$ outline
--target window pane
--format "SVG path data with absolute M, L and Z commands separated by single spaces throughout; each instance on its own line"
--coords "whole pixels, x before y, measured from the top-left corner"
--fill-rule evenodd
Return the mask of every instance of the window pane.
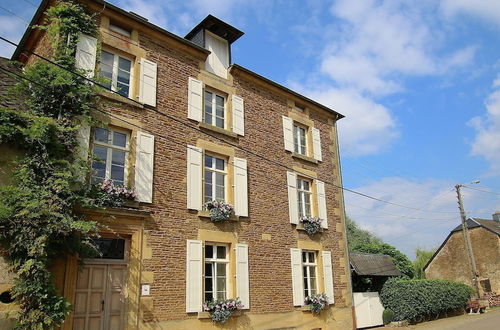
M 212 276 L 213 272 L 212 274 L 212 264 L 210 263 L 206 263 L 205 266 L 205 276 L 208 277 Z
M 217 246 L 217 258 L 220 259 L 226 259 L 226 247 L 224 246 Z M 224 264 L 221 265 L 225 266 Z
M 212 277 L 206 277 L 205 280 L 205 291 L 208 292 L 213 291 L 213 281 Z M 210 264 L 209 266 L 211 266 Z
M 206 155 L 205 156 L 205 167 L 208 168 L 212 168 L 212 165 L 213 157 Z
M 220 128 L 224 128 L 224 120 L 222 118 L 218 117 L 216 117 L 216 122 L 215 126 L 216 126 Z
M 125 85 L 121 83 L 118 83 L 117 86 L 117 90 L 118 94 L 119 94 L 125 97 L 128 97 L 129 93 L 129 86 Z
M 213 256 L 213 246 L 211 245 L 206 245 L 205 248 L 205 258 L 212 258 Z
M 125 164 L 125 160 L 126 152 L 118 150 L 112 150 L 112 163 L 113 165 L 117 165 L 124 166 Z
M 217 281 L 217 288 L 218 292 L 225 292 L 226 290 L 226 278 L 219 278 L 218 276 Z
M 208 183 L 205 183 L 205 202 L 209 202 L 213 200 L 212 191 L 212 185 Z
M 226 293 L 225 291 L 223 292 L 218 292 L 217 295 L 217 299 L 220 300 L 225 300 L 226 298 Z
M 306 262 L 307 252 L 302 252 L 302 262 Z
M 94 135 L 94 140 L 100 142 L 108 144 L 109 142 L 109 131 L 106 129 L 99 128 L 95 128 Z
M 311 263 L 315 263 L 315 253 L 313 252 L 308 252 L 309 256 L 309 262 Z
M 130 73 L 122 70 L 119 70 L 118 73 L 117 82 L 128 86 L 130 83 Z
M 301 180 L 303 183 L 303 190 L 310 191 L 310 185 L 309 181 L 305 180 Z
M 224 98 L 218 95 L 216 95 L 216 105 L 218 108 L 222 108 L 223 110 L 224 104 Z
M 125 148 L 126 146 L 127 134 L 122 133 L 118 132 L 113 132 L 113 145 L 116 146 Z
M 131 61 L 123 58 L 121 57 L 119 57 L 118 66 L 119 69 L 125 71 L 130 72 L 131 66 Z
M 216 179 L 216 185 L 219 186 L 224 187 L 225 183 L 225 174 L 221 173 L 215 173 Z
M 224 170 L 224 165 L 225 161 L 223 159 L 217 158 L 216 159 L 216 169 L 219 170 Z
M 113 65 L 114 55 L 110 53 L 104 51 L 103 50 L 101 54 L 100 65 L 100 71 L 101 71 L 100 75 L 108 80 L 104 85 L 108 88 L 111 88 L 112 75 L 113 69 Z
M 113 165 L 111 167 L 111 178 L 114 182 L 115 186 L 117 184 L 119 184 L 123 185 L 124 181 L 124 167 Z
M 205 110 L 205 114 L 204 119 L 206 123 L 212 124 L 212 112 L 213 114 L 212 107 L 212 93 L 205 91 L 205 107 L 204 105 Z
M 225 200 L 225 190 L 223 186 L 216 185 L 216 198 L 214 198 L 218 201 L 220 201 L 224 202 Z
M 211 292 L 206 292 L 205 295 L 205 301 L 212 301 L 213 299 L 213 293 Z

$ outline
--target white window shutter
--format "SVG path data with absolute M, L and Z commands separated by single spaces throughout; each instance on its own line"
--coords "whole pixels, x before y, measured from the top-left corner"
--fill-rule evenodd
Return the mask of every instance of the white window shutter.
M 194 146 L 188 146 L 187 149 L 187 208 L 189 209 L 202 210 L 202 149 Z
M 226 79 L 227 77 L 227 69 L 229 66 L 229 55 L 228 44 L 227 40 L 225 40 L 205 30 L 205 48 L 211 52 L 208 56 L 206 61 L 205 68 L 206 70 Z
M 250 307 L 249 275 L 248 250 L 248 244 L 237 244 L 236 247 L 236 294 L 239 298 L 243 306 L 243 309 L 249 309 Z
M 189 77 L 188 88 L 188 118 L 201 122 L 203 117 L 203 84 L 201 81 L 191 77 Z
M 244 136 L 244 102 L 242 98 L 238 96 L 234 95 L 232 97 L 232 114 L 233 128 L 233 132 L 239 135 Z
M 318 216 L 322 221 L 322 228 L 328 228 L 327 215 L 326 199 L 325 190 L 325 183 L 319 180 L 316 180 L 316 187 L 318 206 Z
M 291 248 L 291 262 L 292 278 L 293 300 L 293 306 L 302 306 L 304 303 L 305 296 L 304 298 L 303 279 L 302 267 L 301 256 L 301 250 L 296 248 Z
M 284 140 L 285 150 L 293 152 L 294 151 L 293 130 L 293 121 L 290 117 L 282 116 L 283 120 L 283 126 Z
M 334 294 L 333 275 L 331 255 L 331 251 L 322 251 L 323 270 L 324 282 L 324 286 L 325 292 L 324 292 L 327 296 L 329 301 L 329 305 L 334 303 Z
M 289 213 L 290 223 L 294 224 L 298 224 L 299 220 L 298 208 L 297 193 L 297 180 L 296 173 L 292 172 L 287 172 L 288 199 L 289 201 Z
M 197 312 L 202 312 L 202 292 L 203 288 L 202 284 L 203 248 L 203 243 L 199 240 L 187 240 L 187 254 L 186 277 L 186 313 Z
M 322 155 L 321 144 L 320 133 L 319 129 L 315 128 L 312 128 L 313 149 L 313 155 L 315 160 L 322 161 Z
M 139 97 L 140 102 L 155 107 L 156 105 L 157 83 L 157 64 L 151 61 L 144 58 L 141 58 L 140 88 Z
M 90 144 L 90 139 L 91 129 L 90 127 L 87 123 L 83 122 L 82 123 L 80 128 L 77 132 L 76 136 L 78 144 L 78 151 L 80 156 L 84 161 L 88 161 Z M 86 173 L 80 173 L 82 174 L 78 174 L 78 180 L 81 182 L 85 182 L 86 177 Z
M 154 148 L 154 136 L 144 132 L 138 131 L 137 134 L 136 157 L 135 172 L 135 188 L 138 200 L 141 202 L 152 203 L 153 187 L 153 180 Z
M 91 36 L 83 34 L 80 34 L 76 48 L 75 63 L 76 68 L 86 70 L 85 76 L 88 78 L 93 78 L 96 62 L 97 43 L 97 39 Z
M 234 189 L 235 215 L 248 217 L 248 191 L 247 160 L 245 159 L 234 157 Z

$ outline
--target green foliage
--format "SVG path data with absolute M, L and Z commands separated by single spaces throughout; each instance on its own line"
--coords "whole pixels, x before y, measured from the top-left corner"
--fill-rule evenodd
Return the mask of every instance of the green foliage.
M 407 256 L 398 250 L 394 247 L 386 243 L 381 244 L 369 244 L 359 245 L 355 247 L 353 252 L 357 252 L 379 254 L 383 254 L 391 256 L 394 262 L 397 269 L 404 275 L 413 279 L 414 273 L 413 265 Z
M 437 249 L 426 250 L 421 248 L 416 248 L 415 253 L 416 257 L 414 261 L 413 260 L 413 265 L 416 279 L 425 279 L 425 273 L 423 268 L 432 257 Z
M 389 279 L 384 285 L 380 295 L 381 301 L 385 308 L 394 311 L 394 321 L 409 320 L 413 322 L 429 317 L 435 317 L 441 314 L 457 310 L 465 307 L 467 301 L 470 297 L 472 290 L 469 286 L 456 282 L 444 280 L 415 280 Z
M 347 234 L 348 246 L 350 251 L 354 251 L 355 247 L 359 245 L 372 244 L 379 244 L 383 243 L 382 240 L 370 232 L 359 228 L 357 224 L 350 218 L 346 216 L 346 230 Z
M 98 225 L 75 212 L 75 206 L 93 204 L 88 195 L 88 189 L 81 181 L 82 173 L 88 173 L 89 167 L 86 161 L 79 156 L 76 135 L 82 122 L 91 122 L 90 109 L 98 104 L 95 88 L 83 79 L 45 61 L 38 61 L 24 70 L 23 78 L 15 88 L 15 93 L 24 104 L 20 109 L 0 109 L 0 143 L 6 143 L 21 150 L 23 155 L 15 160 L 15 168 L 10 184 L 0 186 L 0 248 L 16 277 L 12 293 L 20 308 L 17 329 L 52 329 L 61 325 L 70 310 L 70 305 L 64 298 L 57 295 L 49 268 L 56 258 L 63 258 L 68 254 L 78 253 L 82 258 L 92 251 L 92 238 L 96 236 Z M 54 53 L 53 60 L 71 71 L 75 71 L 74 60 L 75 47 L 79 33 L 95 34 L 96 28 L 92 18 L 78 5 L 68 2 L 60 2 L 46 12 L 48 26 L 43 27 L 54 41 Z
M 385 309 L 382 316 L 384 325 L 386 325 L 390 323 L 394 320 L 394 312 L 390 309 Z

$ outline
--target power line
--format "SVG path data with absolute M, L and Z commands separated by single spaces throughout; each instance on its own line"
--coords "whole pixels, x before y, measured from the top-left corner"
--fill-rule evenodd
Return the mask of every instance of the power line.
M 495 195 L 500 195 L 500 193 L 496 192 L 489 191 L 481 189 L 479 189 L 477 188 L 464 185 L 461 186 L 463 187 L 477 191 L 485 193 L 487 193 Z
M 296 172 L 295 169 L 284 164 L 261 155 L 256 152 L 248 150 L 236 144 L 227 141 L 215 135 L 202 130 L 170 115 L 153 108 L 147 107 L 152 111 L 164 117 L 166 117 L 184 126 L 202 133 L 242 151 L 269 162 L 273 164 L 291 171 Z M 450 213 L 450 212 L 426 210 L 425 209 L 417 208 L 385 200 L 351 189 L 339 186 L 331 182 L 324 181 L 324 183 L 351 193 L 383 203 L 393 205 L 399 207 L 418 211 L 422 211 L 434 213 Z M 46 58 L 30 50 L 24 48 L 23 51 L 25 50 L 34 55 L 68 72 L 78 76 L 98 86 L 118 95 L 121 95 L 117 92 L 109 89 L 108 87 L 96 82 L 92 79 L 86 77 Z M 0 39 L 17 47 L 19 45 L 1 36 Z M 141 102 L 131 99 L 129 99 L 142 106 L 143 106 Z M 316 179 L 302 173 L 300 174 L 311 179 Z M 154 135 L 158 134 L 150 132 Z

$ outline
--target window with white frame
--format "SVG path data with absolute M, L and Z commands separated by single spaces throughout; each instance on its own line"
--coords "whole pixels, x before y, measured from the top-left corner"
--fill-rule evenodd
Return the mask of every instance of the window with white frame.
M 304 297 L 310 297 L 317 294 L 317 260 L 315 251 L 302 250 L 302 267 L 303 271 L 304 291 Z
M 312 193 L 311 189 L 312 183 L 310 180 L 298 177 L 297 180 L 297 192 L 298 206 L 299 218 L 304 217 L 311 217 L 311 199 Z
M 227 163 L 225 159 L 214 156 L 205 153 L 204 160 L 204 201 L 209 202 L 214 200 L 224 202 L 226 201 L 226 197 Z
M 204 90 L 204 117 L 203 119 L 205 123 L 224 129 L 226 128 L 225 121 L 225 97 L 217 94 L 209 90 Z
M 126 182 L 126 169 L 129 150 L 129 135 L 126 131 L 122 131 L 114 129 L 95 128 L 93 133 L 93 148 L 92 146 L 93 155 L 92 170 L 93 168 L 92 182 L 101 182 L 106 179 L 112 180 L 115 185 L 125 186 Z
M 227 299 L 228 273 L 228 266 L 229 262 L 228 255 L 228 248 L 226 245 L 210 244 L 205 244 L 205 251 L 204 286 L 204 300 L 207 301 Z
M 293 128 L 294 130 L 293 134 L 294 140 L 294 151 L 299 154 L 306 155 L 307 155 L 307 129 L 301 126 L 296 125 L 295 124 Z
M 107 51 L 102 50 L 100 61 L 100 74 L 108 81 L 103 85 L 125 97 L 129 97 L 131 90 L 131 80 L 132 60 Z

